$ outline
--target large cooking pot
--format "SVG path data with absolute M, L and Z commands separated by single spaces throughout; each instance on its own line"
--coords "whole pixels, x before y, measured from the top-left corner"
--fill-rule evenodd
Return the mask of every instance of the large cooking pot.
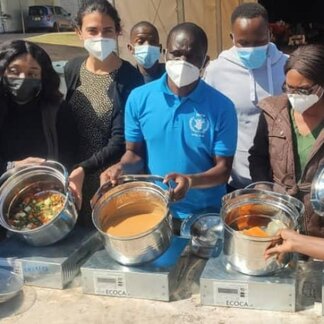
M 223 197 L 223 204 L 221 210 L 221 214 L 224 224 L 224 245 L 223 252 L 229 264 L 236 270 L 242 273 L 250 275 L 266 275 L 274 272 L 286 266 L 290 260 L 292 255 L 290 254 L 281 255 L 280 260 L 273 256 L 266 260 L 264 257 L 265 250 L 272 245 L 281 243 L 279 238 L 275 234 L 279 228 L 298 229 L 299 223 L 299 218 L 304 214 L 304 206 L 299 200 L 287 195 L 265 190 L 251 189 L 241 189 L 228 194 Z M 242 233 L 243 231 L 255 226 L 260 227 L 272 226 L 273 234 L 265 237 L 250 236 Z
M 64 238 L 73 228 L 76 222 L 78 215 L 73 200 L 72 196 L 68 188 L 68 173 L 63 165 L 54 161 L 47 161 L 41 164 L 19 167 L 11 169 L 2 175 L 0 179 L 0 224 L 8 230 L 29 244 L 36 246 L 43 246 L 52 244 Z M 64 195 L 64 207 L 51 221 L 37 228 L 29 230 L 20 230 L 12 228 L 8 222 L 8 218 L 10 210 L 14 203 L 26 192 L 36 192 L 41 188 L 42 191 L 52 190 L 57 191 Z
M 322 165 L 318 170 L 315 175 L 311 185 L 311 195 L 310 200 L 313 208 L 316 213 L 320 216 L 324 216 L 324 165 Z
M 93 210 L 92 215 L 93 222 L 100 234 L 104 244 L 105 248 L 111 257 L 118 262 L 125 265 L 133 265 L 151 261 L 161 255 L 169 247 L 172 236 L 172 216 L 169 210 L 169 192 L 163 189 L 156 183 L 163 182 L 163 178 L 159 176 L 145 175 L 129 175 L 119 177 L 117 186 L 113 187 L 110 181 L 103 185 L 97 192 L 91 202 Z M 130 216 L 151 213 L 156 206 L 163 208 L 163 217 L 153 226 L 145 231 L 139 231 L 129 235 L 123 235 L 108 233 L 107 230 L 108 224 L 113 221 L 116 224 L 128 217 L 128 211 Z M 122 217 L 120 212 L 125 212 Z

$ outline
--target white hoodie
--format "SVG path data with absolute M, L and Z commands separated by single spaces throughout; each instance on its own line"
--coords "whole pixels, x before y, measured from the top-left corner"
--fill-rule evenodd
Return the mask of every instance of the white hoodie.
M 287 59 L 287 55 L 278 50 L 274 44 L 270 43 L 268 49 L 267 58 L 264 64 L 260 68 L 252 70 L 247 69 L 242 63 L 237 54 L 235 47 L 222 52 L 217 59 L 210 62 L 205 71 L 204 80 L 213 87 L 228 97 L 232 100 L 236 108 L 238 119 L 238 137 L 237 150 L 234 158 L 233 167 L 229 184 L 235 188 L 242 188 L 251 183 L 248 161 L 248 151 L 252 145 L 258 124 L 260 109 L 256 106 L 260 100 L 271 95 L 278 95 L 282 93 L 282 86 L 285 78 L 284 71 L 284 65 Z

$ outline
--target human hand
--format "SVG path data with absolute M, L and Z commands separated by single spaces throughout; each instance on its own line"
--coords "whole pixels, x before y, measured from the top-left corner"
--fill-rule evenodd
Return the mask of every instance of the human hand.
M 46 159 L 35 157 L 29 157 L 22 160 L 14 161 L 14 167 L 24 166 L 25 165 L 40 164 L 46 161 L 44 160 Z
M 123 168 L 121 163 L 117 163 L 108 168 L 100 174 L 100 184 L 101 186 L 109 181 L 111 181 L 112 185 L 116 185 L 118 181 L 118 177 L 122 175 L 123 173 Z
M 78 167 L 72 171 L 69 177 L 69 187 L 73 195 L 77 209 L 80 210 L 82 205 L 82 189 L 85 175 L 84 170 L 82 167 Z
M 266 260 L 272 256 L 276 255 L 277 259 L 280 259 L 284 253 L 293 252 L 299 252 L 294 250 L 295 242 L 299 240 L 299 234 L 293 230 L 283 229 L 278 233 L 279 239 L 279 241 L 277 240 L 269 246 L 266 250 L 264 255 Z M 282 243 L 280 244 L 277 243 L 281 241 Z
M 171 200 L 176 201 L 184 198 L 188 190 L 190 189 L 191 185 L 191 178 L 188 176 L 181 174 L 175 173 L 171 173 L 166 175 L 163 182 L 166 183 L 172 180 L 176 183 L 176 187 L 171 190 Z

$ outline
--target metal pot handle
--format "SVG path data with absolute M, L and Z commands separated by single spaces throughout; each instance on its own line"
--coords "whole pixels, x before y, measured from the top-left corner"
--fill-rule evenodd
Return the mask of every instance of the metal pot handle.
M 23 170 L 27 168 L 36 167 L 40 165 L 49 166 L 49 167 L 53 167 L 59 171 L 63 174 L 65 180 L 65 184 L 64 184 L 66 191 L 68 188 L 68 184 L 69 186 L 68 179 L 68 175 L 69 177 L 67 170 L 61 163 L 55 161 L 49 160 L 47 160 L 39 164 L 28 164 L 17 167 L 15 167 L 7 171 L 1 175 L 0 180 L 0 186 L 10 177 L 14 174 Z
M 56 161 L 52 160 L 47 160 L 40 165 L 43 165 L 55 168 L 63 174 L 65 181 L 65 185 L 64 183 L 65 190 L 68 190 L 69 186 L 69 175 L 67 170 L 64 165 Z
M 164 180 L 165 179 L 161 176 L 155 175 L 122 175 L 118 177 L 117 184 L 118 185 L 125 183 L 137 181 L 141 181 L 152 182 L 156 181 L 163 182 Z M 112 185 L 112 183 L 109 179 L 109 181 L 103 184 L 97 191 L 94 195 L 90 202 L 91 208 L 93 209 L 96 204 L 101 197 L 107 192 L 111 189 L 117 185 Z M 169 199 L 172 188 L 169 182 L 167 184 L 169 189 L 168 190 L 167 195 L 168 193 L 168 199 Z
M 245 189 L 254 189 L 268 191 L 272 194 L 273 194 L 286 200 L 294 205 L 301 216 L 303 216 L 305 211 L 305 209 L 304 205 L 301 201 L 294 197 L 290 196 L 282 186 L 272 182 L 266 181 L 260 181 L 252 183 L 244 188 Z M 277 190 L 280 189 L 280 191 Z M 268 187 L 269 189 L 266 188 Z

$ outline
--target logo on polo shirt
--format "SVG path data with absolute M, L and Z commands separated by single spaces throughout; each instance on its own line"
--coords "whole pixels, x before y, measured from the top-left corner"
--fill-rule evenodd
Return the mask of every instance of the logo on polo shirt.
M 210 126 L 209 120 L 207 119 L 205 115 L 196 113 L 196 115 L 190 118 L 189 124 L 192 132 L 192 135 L 197 136 L 203 136 L 209 128 Z

